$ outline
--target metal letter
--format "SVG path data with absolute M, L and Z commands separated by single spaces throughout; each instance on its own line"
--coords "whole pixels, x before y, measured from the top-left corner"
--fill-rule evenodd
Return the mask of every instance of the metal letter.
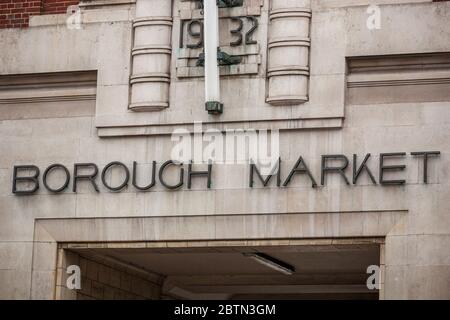
M 358 169 L 357 168 L 357 155 L 355 154 L 353 154 L 353 184 L 356 184 L 357 180 L 361 173 L 363 169 L 367 169 L 366 170 L 373 184 L 377 184 L 377 183 L 372 173 L 369 168 L 366 164 L 371 155 L 370 153 L 368 154 L 367 154 Z
M 74 165 L 74 171 L 73 188 L 73 192 L 77 192 L 77 181 L 80 180 L 88 180 L 93 186 L 96 191 L 99 192 L 99 190 L 95 182 L 95 177 L 97 176 L 98 172 L 98 168 L 96 164 L 92 163 L 80 163 Z M 89 167 L 94 169 L 94 171 L 92 174 L 84 175 L 79 175 L 78 172 L 80 168 L 89 168 Z
M 251 159 L 250 164 L 250 170 L 249 187 L 253 189 L 254 181 L 254 171 L 255 171 L 259 179 L 262 183 L 264 187 L 266 187 L 271 179 L 274 174 L 275 176 L 275 173 L 269 175 L 264 179 L 259 171 L 257 167 L 253 162 Z M 281 182 L 281 159 L 279 158 L 276 168 L 277 168 L 277 173 L 276 171 L 277 177 L 277 186 L 280 186 Z
M 418 152 L 411 152 L 411 155 L 416 156 L 424 156 L 423 176 L 423 181 L 426 185 L 428 182 L 428 160 L 429 156 L 436 156 L 440 155 L 440 151 L 422 151 Z
M 152 168 L 152 179 L 149 185 L 142 187 L 138 186 L 137 181 L 137 162 L 134 161 L 133 164 L 133 174 L 132 183 L 135 188 L 139 190 L 144 191 L 151 189 L 155 184 L 155 179 L 156 165 L 156 161 L 153 161 Z
M 347 157 L 344 155 L 324 155 L 322 156 L 321 169 L 321 184 L 324 185 L 325 183 L 325 174 L 328 172 L 334 172 L 340 174 L 344 179 L 347 185 L 349 185 L 350 184 L 344 172 L 347 167 L 349 162 Z M 328 167 L 325 162 L 330 159 L 339 159 L 344 161 L 342 165 L 337 167 Z
M 315 180 L 308 167 L 301 156 L 300 156 L 290 173 L 286 180 L 283 184 L 283 186 L 287 186 L 290 182 L 295 173 L 305 173 L 308 175 L 312 182 L 312 186 L 313 188 L 317 186 L 317 184 Z
M 384 158 L 389 157 L 403 157 L 407 154 L 405 152 L 401 152 L 399 153 L 382 153 L 380 154 L 379 175 L 379 180 L 380 184 L 385 185 L 400 185 L 405 184 L 405 180 L 385 180 L 384 177 L 384 172 L 387 171 L 402 171 L 407 167 L 404 165 L 389 165 L 391 166 L 384 165 Z
M 120 162 L 111 162 L 102 170 L 101 179 L 105 187 L 112 191 L 119 191 L 121 190 L 128 185 L 130 174 L 129 170 L 126 166 L 126 165 Z M 125 174 L 126 176 L 124 182 L 120 185 L 116 187 L 113 187 L 107 184 L 106 179 L 106 174 L 109 169 L 114 166 L 118 166 L 121 167 L 125 170 Z
M 172 165 L 177 165 L 181 166 L 183 165 L 181 164 L 175 164 L 174 161 L 170 160 L 168 160 L 162 165 L 159 171 L 159 179 L 162 185 L 168 189 L 177 189 L 181 187 L 183 185 L 184 181 L 184 168 L 182 167 L 180 169 L 180 179 L 178 184 L 174 185 L 170 185 L 165 182 L 163 178 L 163 173 L 166 167 Z
M 188 189 L 191 189 L 191 184 L 192 176 L 207 176 L 207 188 L 210 189 L 211 187 L 211 180 L 212 164 L 210 163 L 209 162 L 207 171 L 193 171 L 192 168 L 192 163 L 191 161 L 188 165 L 188 174 L 187 172 L 188 180 Z
M 64 165 L 58 164 L 54 164 L 50 166 L 44 171 L 43 178 L 43 183 L 46 189 L 50 191 L 50 192 L 57 193 L 61 192 L 66 189 L 70 181 L 70 175 L 69 171 Z M 66 175 L 66 179 L 64 183 L 60 188 L 56 189 L 52 189 L 47 183 L 47 177 L 50 172 L 59 168 L 62 169 Z
M 40 172 L 38 167 L 33 165 L 25 165 L 21 166 L 14 166 L 13 171 L 13 180 L 12 193 L 16 194 L 25 195 L 33 194 L 35 192 L 39 189 L 39 183 L 38 179 L 39 175 Z M 32 189 L 28 190 L 17 190 L 17 182 L 30 182 L 34 183 L 34 187 Z M 34 176 L 20 177 L 17 176 L 18 172 L 24 170 L 33 170 L 34 172 Z

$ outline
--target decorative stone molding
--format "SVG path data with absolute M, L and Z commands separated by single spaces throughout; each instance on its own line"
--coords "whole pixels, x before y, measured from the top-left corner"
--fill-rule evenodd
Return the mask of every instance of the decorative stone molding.
M 272 130 L 305 130 L 328 129 L 341 129 L 343 126 L 343 118 L 337 118 L 319 119 L 306 119 L 298 120 L 286 119 L 266 120 L 247 120 L 247 124 L 254 130 L 264 130 L 268 128 Z M 161 125 L 156 126 L 136 125 L 133 124 L 117 126 L 106 126 L 99 122 L 98 127 L 98 135 L 101 137 L 115 137 L 138 136 L 170 135 L 176 130 L 187 130 L 194 131 L 194 123 L 185 123 Z M 203 126 L 203 130 L 216 130 L 220 131 L 233 130 L 241 130 L 243 122 L 231 122 L 223 121 L 218 123 L 209 123 Z M 108 122 L 112 122 L 111 119 L 107 119 Z
M 245 0 L 242 6 L 219 9 L 220 41 L 220 46 L 221 50 L 232 56 L 240 56 L 241 62 L 235 65 L 220 66 L 220 76 L 228 76 L 258 75 L 262 61 L 261 48 L 266 47 L 261 45 L 261 21 L 262 9 L 264 2 L 261 0 Z M 176 76 L 181 79 L 203 77 L 204 73 L 203 67 L 195 65 L 198 59 L 203 50 L 202 24 L 203 18 L 203 12 L 200 6 L 200 2 L 195 0 L 180 0 L 179 5 L 179 24 L 180 30 L 179 43 L 177 52 L 176 71 Z M 194 35 L 189 29 L 195 30 Z
M 65 249 L 85 253 L 100 248 L 124 248 L 135 249 L 144 247 L 154 250 L 170 247 L 175 248 L 197 247 L 209 250 L 219 247 L 223 250 L 234 250 L 242 245 L 244 238 L 247 246 L 301 246 L 324 245 L 355 245 L 382 244 L 386 236 L 395 233 L 397 228 L 407 216 L 407 210 L 384 210 L 380 211 L 321 212 L 321 222 L 317 228 L 300 228 L 296 226 L 317 221 L 317 212 L 292 212 L 285 214 L 278 213 L 230 214 L 203 216 L 193 215 L 141 217 L 88 218 L 36 219 L 33 240 L 33 256 L 40 258 L 32 260 L 31 292 L 30 299 L 50 299 L 61 298 L 58 291 L 59 278 L 56 274 L 61 275 L 60 252 Z M 148 280 L 160 284 L 163 279 L 154 274 L 131 266 L 133 272 L 144 274 Z M 110 257 L 101 256 L 99 261 L 111 263 L 117 268 L 124 268 L 122 264 Z M 358 228 L 345 227 L 342 222 L 351 220 Z M 210 233 L 212 224 L 221 232 Z M 251 224 L 261 226 L 250 230 L 245 227 Z M 231 231 L 229 225 L 238 226 Z M 269 228 L 274 225 L 280 226 L 277 228 Z
M 353 57 L 347 57 L 347 84 L 346 103 L 352 105 L 390 103 L 421 102 L 429 102 L 450 101 L 450 52 L 440 53 L 410 54 Z
M 311 16 L 311 11 L 309 7 L 309 1 L 299 0 L 272 0 L 269 15 L 268 66 L 267 74 L 269 84 L 267 102 L 273 105 L 282 105 L 299 104 L 308 101 L 309 77 L 310 26 Z M 308 2 L 308 7 L 304 7 L 306 2 Z
M 93 71 L 82 71 L 80 72 L 69 72 L 15 75 L 10 75 L 0 76 L 0 105 L 5 104 L 10 105 L 26 103 L 54 102 L 90 100 L 95 101 L 96 97 L 97 72 Z
M 95 108 L 97 93 L 97 71 L 75 71 L 71 72 L 38 73 L 28 74 L 0 75 L 0 120 L 52 118 L 84 116 L 93 116 L 95 112 Z
M 136 40 L 132 40 L 130 76 L 130 92 L 125 93 L 127 108 L 116 106 L 112 107 L 111 103 L 104 107 L 105 111 L 97 112 L 95 121 L 99 137 L 110 137 L 144 135 L 170 135 L 175 128 L 190 129 L 195 119 L 204 123 L 206 128 L 222 129 L 250 127 L 261 129 L 267 128 L 282 130 L 314 130 L 318 128 L 337 129 L 342 127 L 344 99 L 333 92 L 319 99 L 316 88 L 340 81 L 344 83 L 344 70 L 341 79 L 326 80 L 322 77 L 309 78 L 310 0 L 245 0 L 242 6 L 219 9 L 221 49 L 228 54 L 242 58 L 240 64 L 220 66 L 221 84 L 227 93 L 223 95 L 224 101 L 229 107 L 220 120 L 210 118 L 204 111 L 203 102 L 204 87 L 202 80 L 204 69 L 198 59 L 202 51 L 201 31 L 203 17 L 200 0 L 182 0 L 172 1 L 172 8 L 167 0 L 160 5 L 158 0 L 136 0 L 136 6 L 125 10 L 126 6 L 114 6 L 116 12 L 129 12 L 132 21 L 128 27 L 132 28 Z M 289 104 L 309 103 L 308 97 L 315 108 L 291 108 Z M 158 111 L 141 114 L 129 111 Z M 314 90 L 309 90 L 310 82 L 314 83 Z M 92 15 L 96 14 L 101 10 L 92 10 Z M 158 34 L 157 38 L 150 34 L 154 31 Z M 282 105 L 274 109 L 273 104 Z M 332 96 L 331 102 L 325 99 Z M 269 51 L 271 55 L 268 62 Z
M 130 77 L 131 93 L 129 109 L 136 111 L 156 111 L 169 107 L 170 69 L 170 64 L 172 48 L 171 44 L 172 22 L 172 1 L 164 0 L 136 0 L 136 17 L 133 23 L 134 37 L 134 45 L 132 51 L 132 76 Z
M 136 0 L 81 0 L 79 4 L 79 7 L 85 9 L 96 9 L 101 7 L 110 6 L 132 5 L 136 3 Z

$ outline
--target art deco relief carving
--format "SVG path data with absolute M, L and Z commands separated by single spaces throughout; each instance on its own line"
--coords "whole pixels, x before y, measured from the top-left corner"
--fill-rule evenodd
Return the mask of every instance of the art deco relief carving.
M 261 56 L 260 26 L 263 2 L 263 0 L 244 0 L 242 3 L 238 1 L 235 6 L 224 8 L 219 10 L 220 50 L 231 56 L 239 58 L 239 63 L 235 63 L 229 64 L 220 68 L 220 76 L 253 75 L 258 74 L 260 65 L 262 61 Z M 203 67 L 197 62 L 203 51 L 204 40 L 203 37 L 203 18 L 202 1 L 192 0 L 182 0 L 179 2 L 180 28 L 180 34 L 178 44 L 176 70 L 177 77 L 181 79 L 203 77 L 204 73 Z M 222 66 L 227 63 L 220 62 Z
M 264 0 L 245 0 L 241 5 L 220 10 L 220 49 L 231 57 L 239 57 L 239 63 L 232 63 L 222 67 L 220 71 L 221 76 L 257 75 L 261 70 L 260 66 L 264 60 L 262 55 L 267 55 L 267 81 L 266 102 L 272 105 L 281 105 L 300 104 L 308 101 L 309 91 L 309 61 L 311 12 L 309 0 L 271 0 L 265 12 L 263 6 Z M 165 0 L 136 0 L 136 17 L 133 23 L 134 37 L 134 44 L 132 52 L 132 75 L 130 79 L 131 91 L 129 109 L 136 111 L 153 111 L 169 107 L 170 70 L 171 66 L 172 42 L 177 46 L 176 75 L 179 79 L 203 77 L 204 71 L 200 61 L 203 48 L 203 25 L 202 2 L 194 0 L 181 0 L 175 2 L 180 19 L 179 26 L 179 40 L 172 39 L 173 17 L 173 2 Z M 260 26 L 268 18 L 268 28 Z M 269 16 L 263 19 L 264 12 Z M 265 51 L 266 39 L 267 47 Z

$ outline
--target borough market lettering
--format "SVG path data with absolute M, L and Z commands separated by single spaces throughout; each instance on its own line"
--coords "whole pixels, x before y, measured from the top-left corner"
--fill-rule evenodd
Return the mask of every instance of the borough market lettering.
M 137 183 L 139 174 L 137 161 L 130 168 L 122 162 L 115 161 L 108 164 L 100 171 L 95 163 L 75 163 L 72 172 L 65 166 L 61 164 L 52 164 L 44 170 L 42 176 L 40 168 L 34 165 L 14 165 L 13 172 L 12 193 L 19 195 L 30 195 L 36 193 L 41 186 L 40 181 L 46 190 L 53 193 L 65 193 L 71 184 L 71 192 L 77 193 L 77 186 L 81 183 L 90 184 L 96 192 L 100 192 L 99 183 L 112 192 L 120 192 L 131 184 L 137 191 L 147 191 L 153 188 L 157 183 L 156 174 L 160 185 L 169 190 L 178 190 L 186 184 L 187 189 L 191 189 L 193 179 L 203 179 L 206 183 L 206 188 L 211 189 L 213 183 L 212 178 L 213 164 L 207 164 L 203 170 L 195 169 L 192 163 L 184 164 L 168 160 L 158 167 L 154 160 L 152 164 L 151 177 L 139 177 L 140 181 L 147 180 L 147 185 Z M 408 154 L 404 152 L 384 153 L 379 154 L 377 178 L 372 167 L 368 163 L 372 154 L 367 154 L 363 157 L 353 154 L 351 162 L 345 154 L 321 155 L 320 181 L 313 174 L 304 158 L 300 156 L 286 177 L 282 180 L 281 167 L 282 169 L 281 159 L 278 160 L 277 168 L 273 174 L 263 176 L 255 163 L 249 163 L 249 187 L 260 186 L 267 187 L 274 176 L 278 187 L 287 187 L 295 175 L 305 175 L 310 182 L 312 187 L 326 186 L 326 176 L 331 175 L 338 175 L 346 185 L 357 185 L 358 180 L 365 173 L 374 185 L 404 185 L 407 181 L 403 179 L 387 179 L 387 173 L 401 173 L 406 170 L 406 165 L 400 163 L 401 159 L 410 156 L 420 161 L 423 169 L 423 175 L 422 180 L 424 184 L 428 184 L 428 161 L 440 155 L 440 151 L 417 151 Z M 113 168 L 123 171 L 123 181 L 116 185 L 111 185 L 107 178 Z M 180 171 L 176 183 L 168 183 L 165 174 L 167 169 L 174 166 Z M 64 178 L 58 187 L 49 184 L 49 175 L 55 171 L 60 171 Z

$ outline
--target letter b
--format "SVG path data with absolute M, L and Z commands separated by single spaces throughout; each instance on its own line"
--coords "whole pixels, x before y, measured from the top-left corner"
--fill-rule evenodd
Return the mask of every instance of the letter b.
M 26 165 L 22 166 L 14 166 L 13 173 L 13 180 L 12 193 L 25 195 L 32 194 L 38 190 L 39 188 L 39 183 L 38 178 L 40 173 L 39 168 L 33 165 Z M 34 184 L 33 188 L 25 190 L 18 190 L 17 185 L 18 182 L 23 183 L 27 182 L 33 184 Z M 34 172 L 34 174 L 30 176 L 26 176 L 18 177 L 18 175 L 20 171 L 29 171 Z

